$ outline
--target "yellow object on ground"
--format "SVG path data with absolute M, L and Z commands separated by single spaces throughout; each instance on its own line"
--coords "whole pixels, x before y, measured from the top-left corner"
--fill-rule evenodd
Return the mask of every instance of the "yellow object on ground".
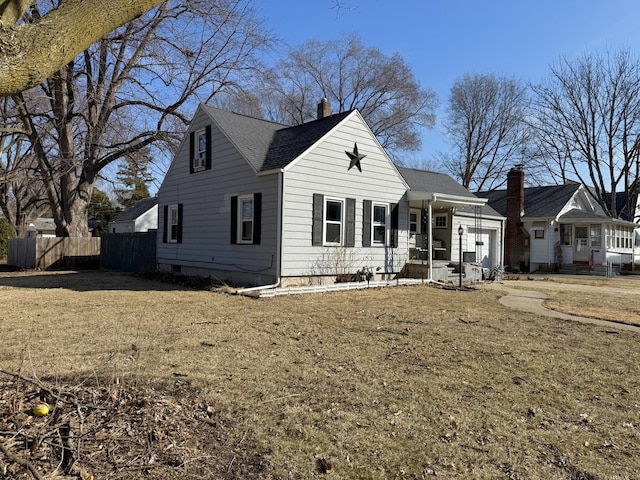
M 41 417 L 46 415 L 49 413 L 50 409 L 49 405 L 45 403 L 43 403 L 33 407 L 32 411 L 33 415 L 37 417 Z

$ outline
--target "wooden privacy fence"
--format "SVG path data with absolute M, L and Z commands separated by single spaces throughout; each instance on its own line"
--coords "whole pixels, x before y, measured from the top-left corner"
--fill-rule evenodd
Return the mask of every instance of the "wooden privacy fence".
M 156 252 L 157 230 L 146 232 L 125 233 L 107 234 L 103 235 L 100 256 L 101 267 L 109 269 L 132 272 L 155 271 L 157 267 Z
M 101 239 L 97 237 L 81 237 L 77 238 L 63 237 L 34 237 L 30 238 L 9 239 L 7 264 L 26 269 L 50 269 L 67 268 L 76 269 L 91 268 L 95 269 L 99 268 Z

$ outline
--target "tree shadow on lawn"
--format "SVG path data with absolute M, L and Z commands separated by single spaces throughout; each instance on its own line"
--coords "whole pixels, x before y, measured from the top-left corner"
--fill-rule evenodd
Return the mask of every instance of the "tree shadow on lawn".
M 163 291 L 204 289 L 213 287 L 212 281 L 208 279 L 197 279 L 154 273 L 139 275 L 124 272 L 101 270 L 68 270 L 46 271 L 13 269 L 4 265 L 0 265 L 0 287 L 50 289 L 61 288 L 81 292 L 107 290 L 140 291 Z

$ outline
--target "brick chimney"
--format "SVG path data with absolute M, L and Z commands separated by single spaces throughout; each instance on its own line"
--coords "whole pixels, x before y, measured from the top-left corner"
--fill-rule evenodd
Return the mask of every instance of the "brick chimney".
M 332 115 L 331 108 L 330 104 L 327 98 L 323 98 L 318 104 L 317 109 L 317 119 L 321 119 Z
M 524 213 L 524 172 L 523 165 L 519 164 L 514 166 L 508 173 L 507 178 L 507 195 L 506 206 L 507 214 L 505 238 L 505 266 L 513 270 L 523 271 L 525 263 L 525 237 L 522 228 L 522 223 L 521 218 Z

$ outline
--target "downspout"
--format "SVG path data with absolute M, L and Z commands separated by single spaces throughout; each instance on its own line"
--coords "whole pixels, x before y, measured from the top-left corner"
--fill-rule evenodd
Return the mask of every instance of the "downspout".
M 281 281 L 282 244 L 283 206 L 283 177 L 284 173 L 282 169 L 278 173 L 278 184 L 277 189 L 278 199 L 277 203 L 278 207 L 277 216 L 277 225 L 278 225 L 276 237 L 276 255 L 275 264 L 276 268 L 275 283 L 268 285 L 263 285 L 236 290 L 235 294 L 239 295 L 258 291 L 279 288 Z

